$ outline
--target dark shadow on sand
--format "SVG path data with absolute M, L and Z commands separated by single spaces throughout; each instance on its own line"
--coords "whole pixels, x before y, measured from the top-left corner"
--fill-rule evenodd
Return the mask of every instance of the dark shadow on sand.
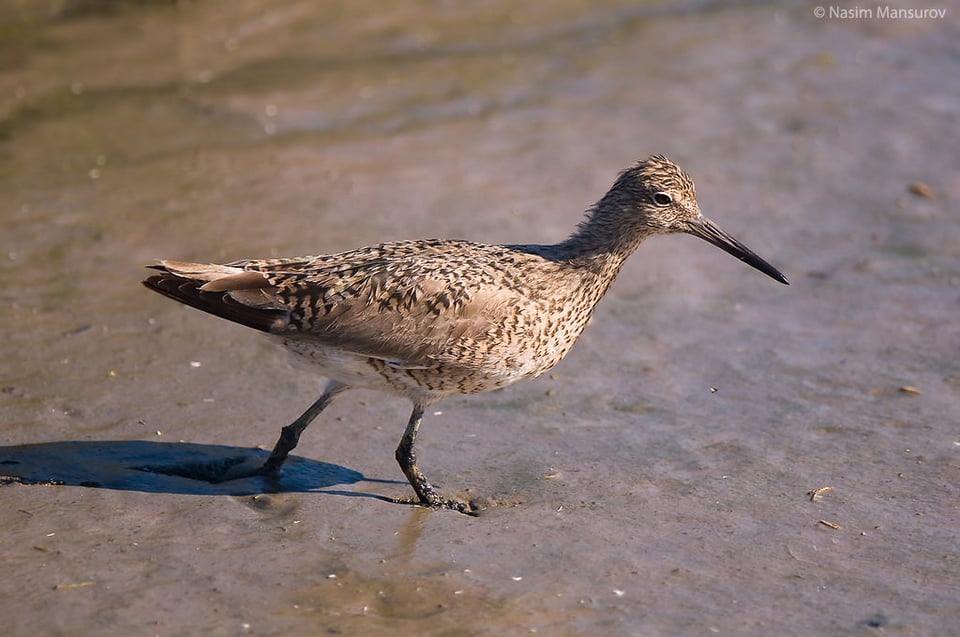
M 393 483 L 397 481 L 369 479 L 359 472 L 337 465 L 292 456 L 285 462 L 280 478 L 257 476 L 229 478 L 261 465 L 269 453 L 256 449 L 184 443 L 166 443 L 147 441 L 64 441 L 16 446 L 0 446 L 0 482 L 14 482 L 26 484 L 52 484 L 156 493 L 199 495 L 249 495 L 284 492 L 315 492 L 334 486 L 362 482 Z M 372 494 L 338 491 L 328 493 L 383 498 Z

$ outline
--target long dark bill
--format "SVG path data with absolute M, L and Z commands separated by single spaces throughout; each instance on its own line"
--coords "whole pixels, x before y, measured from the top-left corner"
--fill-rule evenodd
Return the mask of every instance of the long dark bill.
M 701 217 L 700 219 L 691 223 L 687 232 L 703 239 L 783 284 L 790 284 L 784 275 L 774 267 L 740 242 L 725 232 L 707 218 Z

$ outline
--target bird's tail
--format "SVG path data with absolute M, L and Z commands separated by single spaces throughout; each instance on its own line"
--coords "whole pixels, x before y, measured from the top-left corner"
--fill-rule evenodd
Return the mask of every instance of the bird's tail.
M 145 287 L 184 304 L 231 321 L 268 333 L 273 332 L 277 325 L 286 324 L 289 312 L 271 305 L 267 291 L 271 285 L 261 273 L 233 266 L 212 264 L 203 264 L 166 260 L 147 267 L 161 271 L 141 281 Z

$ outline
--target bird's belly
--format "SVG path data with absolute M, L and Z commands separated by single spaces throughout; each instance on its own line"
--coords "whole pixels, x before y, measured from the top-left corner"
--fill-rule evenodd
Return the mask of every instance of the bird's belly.
M 493 365 L 488 366 L 462 365 L 436 362 L 431 364 L 412 366 L 370 357 L 310 341 L 294 339 L 283 339 L 283 344 L 290 354 L 291 363 L 298 367 L 355 387 L 361 387 L 404 396 L 414 400 L 430 402 L 451 394 L 472 394 L 504 387 L 516 381 L 536 374 L 525 370 Z

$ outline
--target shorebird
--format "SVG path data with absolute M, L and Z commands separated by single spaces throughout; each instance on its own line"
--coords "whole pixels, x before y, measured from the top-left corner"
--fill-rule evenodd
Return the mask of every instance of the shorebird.
M 225 264 L 206 264 L 164 260 L 151 267 L 161 272 L 142 281 L 148 288 L 195 308 L 275 336 L 294 356 L 307 360 L 328 382 L 322 394 L 299 418 L 283 428 L 270 456 L 255 473 L 275 477 L 307 426 L 341 393 L 351 387 L 371 388 L 410 399 L 414 407 L 394 455 L 422 506 L 472 512 L 472 504 L 441 496 L 418 468 L 415 445 L 424 410 L 444 396 L 489 391 L 548 371 L 573 347 L 595 308 L 624 263 L 644 239 L 655 234 L 686 233 L 700 237 L 785 285 L 789 283 L 782 273 L 701 214 L 691 178 L 663 155 L 654 155 L 621 172 L 610 190 L 593 206 L 570 237 L 554 245 L 492 245 L 456 240 L 416 240 L 384 243 L 336 254 L 290 258 L 240 260 Z

